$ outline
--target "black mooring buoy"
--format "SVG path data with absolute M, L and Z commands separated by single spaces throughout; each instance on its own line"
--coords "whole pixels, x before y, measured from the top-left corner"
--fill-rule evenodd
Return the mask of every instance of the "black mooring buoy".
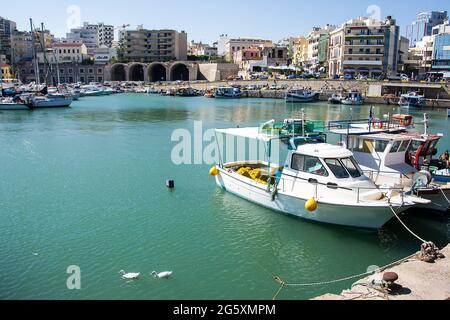
M 169 189 L 173 189 L 175 186 L 174 180 L 168 180 L 166 181 L 166 185 Z

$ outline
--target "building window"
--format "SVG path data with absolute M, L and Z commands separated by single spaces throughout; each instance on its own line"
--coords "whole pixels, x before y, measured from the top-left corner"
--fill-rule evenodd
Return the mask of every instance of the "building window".
M 101 82 L 99 83 L 103 82 L 103 77 L 98 77 L 98 82 Z
M 84 68 L 80 68 L 82 69 L 79 69 L 79 73 L 82 74 L 84 74 Z
M 103 69 L 99 68 L 97 71 L 98 74 L 103 74 Z
M 84 83 L 85 82 L 85 78 L 84 77 L 80 77 L 80 82 Z
M 73 69 L 71 68 L 69 68 L 68 71 L 69 74 L 72 74 L 73 73 Z
M 64 69 L 60 69 L 60 74 L 64 74 Z
M 89 67 L 88 72 L 89 74 L 93 74 L 94 73 L 94 69 L 90 68 Z

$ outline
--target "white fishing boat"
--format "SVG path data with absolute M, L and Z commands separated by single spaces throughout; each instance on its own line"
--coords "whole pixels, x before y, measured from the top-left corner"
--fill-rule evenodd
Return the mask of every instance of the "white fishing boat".
M 364 99 L 360 92 L 356 91 L 352 91 L 348 93 L 347 94 L 345 98 L 341 100 L 341 103 L 345 105 L 361 105 L 364 103 Z
M 400 102 L 399 100 L 399 105 L 403 106 L 412 107 L 423 107 L 426 105 L 426 101 L 425 96 L 421 95 L 417 92 L 409 92 L 409 93 L 401 95 Z
M 345 98 L 345 96 L 341 93 L 334 93 L 328 100 L 329 103 L 334 104 L 341 104 L 342 100 L 346 99 Z
M 286 102 L 293 103 L 302 103 L 311 102 L 317 100 L 317 93 L 313 91 L 305 89 L 300 89 L 302 90 L 295 90 L 287 91 L 285 95 L 285 98 Z
M 355 160 L 352 152 L 339 146 L 322 143 L 318 140 L 314 143 L 300 143 L 293 148 L 289 143 L 287 159 L 283 165 L 271 161 L 271 146 L 274 141 L 278 141 L 288 138 L 290 134 L 284 135 L 279 133 L 284 131 L 274 127 L 271 135 L 259 128 L 239 128 L 216 130 L 216 135 L 221 135 L 225 138 L 234 137 L 252 139 L 265 144 L 267 148 L 267 159 L 263 161 L 259 160 L 238 161 L 226 163 L 221 159 L 220 164 L 211 169 L 210 175 L 215 176 L 217 185 L 229 192 L 247 200 L 273 210 L 313 221 L 344 226 L 372 229 L 378 229 L 395 216 L 392 210 L 398 214 L 420 203 L 427 203 L 431 202 L 412 195 L 406 195 L 401 189 L 389 188 L 380 188 L 364 174 Z M 304 134 L 309 135 L 306 125 L 302 125 Z
M 29 107 L 22 101 L 16 98 L 8 97 L 4 98 L 0 98 L 0 110 L 29 110 Z
M 433 162 L 433 157 L 437 152 L 436 146 L 443 135 L 424 134 L 403 130 L 395 132 L 359 132 L 346 135 L 340 134 L 344 144 L 352 151 L 356 160 L 359 164 L 366 176 L 370 178 L 378 187 L 387 187 L 402 188 L 404 192 L 422 197 L 431 201 L 431 203 L 417 206 L 429 209 L 446 212 L 449 208 L 448 198 L 450 198 L 450 186 L 432 181 L 432 175 L 426 170 Z M 337 133 L 331 129 L 330 133 Z
M 31 109 L 48 108 L 66 108 L 70 106 L 73 101 L 72 97 L 61 94 L 49 94 L 45 96 L 30 96 L 28 99 L 27 104 Z

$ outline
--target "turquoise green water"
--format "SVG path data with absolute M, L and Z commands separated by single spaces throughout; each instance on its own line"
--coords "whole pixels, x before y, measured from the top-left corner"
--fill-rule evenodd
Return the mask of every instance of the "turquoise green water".
M 272 212 L 219 190 L 208 173 L 210 165 L 172 165 L 170 154 L 174 144 L 170 141 L 173 130 L 181 128 L 192 130 L 194 121 L 203 121 L 204 129 L 255 125 L 273 118 L 300 117 L 302 107 L 310 118 L 331 120 L 348 118 L 352 111 L 349 107 L 320 104 L 294 107 L 277 100 L 244 99 L 232 101 L 197 98 L 178 98 L 129 94 L 82 99 L 66 110 L 41 110 L 33 112 L 0 112 L 0 242 L 0 299 L 271 299 L 278 288 L 271 275 L 278 275 L 287 281 L 297 283 L 324 281 L 365 272 L 370 265 L 383 265 L 415 252 L 420 245 L 394 220 L 378 233 L 311 223 Z M 450 238 L 450 223 L 447 218 L 431 218 L 425 213 L 418 212 L 404 220 L 420 235 L 441 245 L 448 243 Z M 328 292 L 337 293 L 351 285 L 352 281 L 333 285 L 283 290 L 279 299 L 305 299 Z M 446 133 L 447 137 L 440 142 L 441 151 L 450 147 L 448 135 L 450 122 L 443 111 L 430 111 L 432 131 Z M 71 264 L 81 267 L 81 290 L 68 291 L 66 270 Z M 118 273 L 122 269 L 143 274 L 141 280 L 130 283 L 123 281 Z M 148 275 L 153 271 L 174 270 L 173 279 L 157 281 Z M 369 106 L 353 108 L 353 117 L 367 118 Z M 378 116 L 398 110 L 382 105 L 375 110 Z M 174 178 L 177 188 L 170 192 L 165 186 L 166 178 Z M 422 113 L 415 112 L 418 121 Z

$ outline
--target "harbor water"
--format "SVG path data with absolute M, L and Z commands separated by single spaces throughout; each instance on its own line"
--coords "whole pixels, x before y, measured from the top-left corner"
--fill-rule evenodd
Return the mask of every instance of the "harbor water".
M 0 111 L 0 262 L 0 299 L 271 299 L 279 287 L 272 276 L 279 276 L 289 283 L 306 283 L 327 281 L 365 272 L 372 266 L 382 266 L 418 251 L 420 244 L 394 219 L 378 232 L 339 227 L 314 223 L 279 214 L 240 199 L 217 188 L 209 173 L 210 165 L 175 165 L 170 158 L 175 143 L 170 140 L 175 129 L 194 130 L 194 121 L 202 121 L 203 129 L 254 126 L 271 119 L 301 118 L 303 108 L 310 119 L 331 120 L 368 117 L 370 106 L 352 107 L 317 103 L 301 105 L 286 104 L 283 100 L 257 99 L 219 100 L 200 97 L 190 98 L 165 97 L 142 94 L 122 94 L 104 97 L 83 98 L 73 103 L 71 109 L 26 111 Z M 442 246 L 450 242 L 450 222 L 447 216 L 439 216 L 423 211 L 416 211 L 403 218 L 407 225 L 422 237 Z M 326 292 L 338 293 L 352 285 L 352 280 L 330 285 L 284 289 L 278 299 L 308 299 Z M 446 134 L 439 144 L 439 154 L 450 148 L 450 121 L 445 110 L 427 110 L 430 117 L 430 132 Z M 81 290 L 68 290 L 66 283 L 68 266 L 79 266 L 81 271 Z M 389 113 L 408 112 L 395 106 L 377 106 L 374 113 L 380 118 Z M 140 281 L 128 282 L 121 279 L 120 270 L 142 273 Z M 156 280 L 149 274 L 153 271 L 174 271 L 171 280 Z M 411 109 L 419 131 L 423 131 L 421 110 Z M 169 191 L 165 184 L 167 179 L 175 180 L 175 189 Z

